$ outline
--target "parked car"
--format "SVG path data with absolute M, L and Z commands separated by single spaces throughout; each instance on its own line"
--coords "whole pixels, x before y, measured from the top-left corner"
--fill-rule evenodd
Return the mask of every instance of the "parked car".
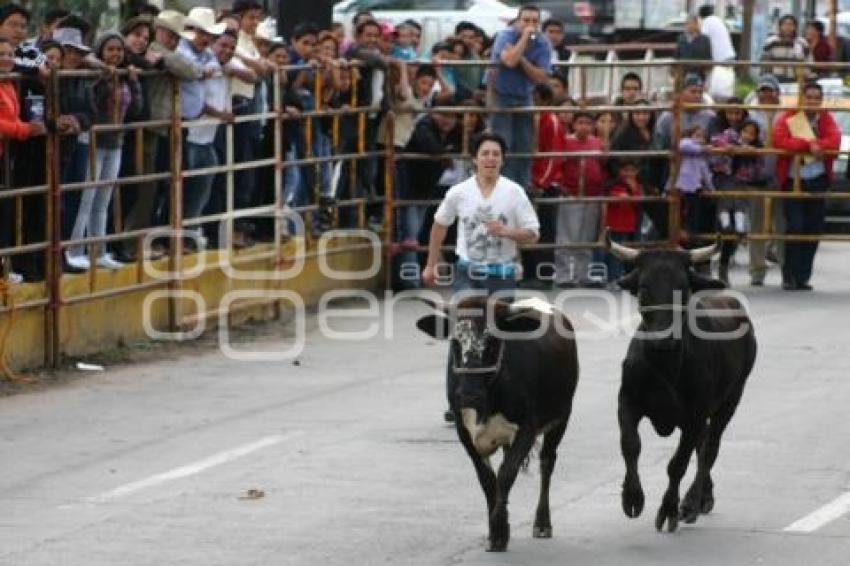
M 427 54 L 433 44 L 453 34 L 456 24 L 462 21 L 471 21 L 483 29 L 489 36 L 506 27 L 509 22 L 516 18 L 520 2 L 516 0 L 344 0 L 334 5 L 333 12 L 333 20 L 344 24 L 348 34 L 352 34 L 351 25 L 353 16 L 359 11 L 368 10 L 372 12 L 376 20 L 389 22 L 395 25 L 407 19 L 414 19 L 422 25 L 421 52 Z

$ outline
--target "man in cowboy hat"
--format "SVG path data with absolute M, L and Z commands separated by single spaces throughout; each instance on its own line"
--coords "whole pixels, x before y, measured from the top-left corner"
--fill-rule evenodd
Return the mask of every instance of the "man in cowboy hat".
M 181 39 L 195 40 L 195 32 L 185 30 L 186 17 L 180 12 L 173 10 L 164 10 L 153 20 L 155 38 L 148 50 L 153 54 L 161 56 L 161 60 L 158 66 L 167 73 L 146 76 L 143 81 L 145 101 L 149 108 L 148 114 L 151 120 L 164 120 L 171 119 L 171 81 L 173 76 L 183 81 L 196 81 L 204 76 L 204 70 L 191 59 L 176 51 Z M 147 128 L 144 137 L 144 174 L 150 174 L 170 170 L 170 146 L 168 138 L 168 126 Z M 157 222 L 154 215 L 158 198 L 158 182 L 140 184 L 137 199 L 125 222 L 126 230 L 135 230 L 147 227 Z M 135 259 L 131 253 L 136 247 L 128 242 L 118 259 L 126 261 Z M 151 257 L 161 256 L 162 252 L 150 252 Z
M 226 30 L 226 23 L 217 23 L 213 8 L 197 7 L 190 11 L 183 25 L 194 35 L 191 40 L 182 38 L 176 52 L 188 58 L 205 71 L 202 79 L 181 81 L 181 100 L 183 120 L 196 120 L 208 115 L 221 118 L 223 113 L 207 104 L 207 81 L 215 74 L 221 74 L 221 67 L 209 46 Z M 184 130 L 183 163 L 186 170 L 202 169 L 219 165 L 214 145 L 214 132 L 210 137 L 208 128 L 190 128 Z M 189 176 L 184 183 L 183 217 L 187 219 L 200 216 L 209 199 L 214 175 Z M 196 249 L 202 247 L 200 241 L 187 240 L 188 249 Z M 193 228 L 196 232 L 200 234 L 200 228 Z

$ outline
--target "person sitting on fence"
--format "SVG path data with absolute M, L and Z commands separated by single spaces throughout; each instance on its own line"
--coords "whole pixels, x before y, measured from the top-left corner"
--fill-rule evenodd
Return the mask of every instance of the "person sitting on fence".
M 91 87 L 90 96 L 93 120 L 93 124 L 122 124 L 127 116 L 134 116 L 142 111 L 143 99 L 137 68 L 130 66 L 127 70 L 127 74 L 116 81 L 110 76 L 101 77 Z M 74 241 L 84 237 L 95 238 L 105 236 L 107 229 L 108 210 L 114 185 L 110 184 L 84 189 L 71 237 Z M 93 143 L 95 147 L 94 171 L 89 171 L 87 179 L 96 182 L 117 180 L 120 169 L 121 151 L 124 135 L 124 131 L 96 133 L 93 141 L 87 133 L 80 134 L 80 142 L 88 147 Z M 124 38 L 119 32 L 106 32 L 96 40 L 93 53 L 110 68 L 120 69 L 124 62 Z M 91 266 L 84 244 L 70 245 L 66 252 L 66 262 L 73 269 L 86 270 Z M 96 265 L 109 269 L 119 269 L 123 264 L 106 251 L 106 245 L 102 242 L 94 242 Z
M 618 242 L 631 242 L 638 239 L 640 232 L 640 224 L 641 216 L 639 202 L 629 202 L 630 198 L 643 196 L 643 189 L 640 182 L 638 160 L 631 158 L 620 158 L 617 163 L 618 170 L 616 179 L 608 189 L 608 196 L 623 199 L 618 202 L 610 202 L 606 204 L 606 226 L 610 240 Z M 609 285 L 613 285 L 624 273 L 624 263 L 609 252 L 606 255 L 606 265 Z
M 712 173 L 709 162 L 709 156 L 706 150 L 706 129 L 696 123 L 684 130 L 679 145 L 681 160 L 678 177 L 669 184 L 668 189 L 679 189 L 682 193 L 682 211 L 681 216 L 683 233 L 679 236 L 685 247 L 694 247 L 698 245 L 697 236 L 714 231 L 715 221 L 715 204 L 709 199 L 700 197 L 703 192 L 715 190 Z
M 44 135 L 47 130 L 42 120 L 23 121 L 20 118 L 20 104 L 18 99 L 16 82 L 2 77 L 6 74 L 12 72 L 15 62 L 13 46 L 7 39 L 0 37 L 0 134 L 4 138 L 15 140 L 23 140 L 31 137 Z M 14 200 L 0 197 L 0 249 L 9 247 L 15 242 L 14 231 L 16 224 L 14 220 Z M 8 275 L 8 281 L 19 284 L 23 278 L 13 271 L 9 270 Z M 4 185 L 8 184 L 8 179 L 0 179 L 0 184 Z M 5 144 L 0 144 L 0 158 L 4 149 Z M 0 271 L 1 279 L 4 271 Z
M 556 225 L 556 244 L 563 245 L 590 244 L 598 240 L 601 208 L 599 202 L 566 202 L 558 205 Z M 603 196 L 606 176 L 603 156 L 573 157 L 568 155 L 564 160 L 562 196 L 592 197 Z M 562 288 L 580 286 L 597 287 L 604 284 L 604 276 L 594 272 L 592 262 L 593 255 L 590 248 L 557 249 L 555 253 L 555 284 Z M 574 133 L 566 138 L 564 149 L 568 152 L 603 152 L 603 143 L 593 135 L 594 116 L 586 111 L 577 111 L 574 118 Z

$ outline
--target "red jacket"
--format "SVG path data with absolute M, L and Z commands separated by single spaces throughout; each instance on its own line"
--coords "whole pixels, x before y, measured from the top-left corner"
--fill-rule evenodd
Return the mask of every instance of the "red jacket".
M 537 152 L 554 152 L 565 151 L 566 145 L 566 131 L 563 124 L 555 114 L 550 112 L 543 112 L 540 117 L 538 128 L 538 135 Z M 555 185 L 562 185 L 564 157 L 546 157 L 532 160 L 532 182 L 535 187 L 546 188 Z
M 568 157 L 564 160 L 563 175 L 563 193 L 567 195 L 578 195 L 580 171 L 583 165 L 584 173 L 584 196 L 602 196 L 604 183 L 606 175 L 602 157 L 596 157 L 572 158 Z M 603 144 L 596 136 L 590 136 L 583 141 L 570 134 L 565 141 L 566 151 L 570 152 L 603 151 Z
M 633 233 L 637 231 L 639 227 L 639 220 L 640 216 L 638 203 L 634 202 L 612 202 L 607 204 L 606 225 L 612 232 L 627 233 Z M 609 188 L 609 196 L 614 197 L 635 197 L 642 196 L 643 191 L 639 184 L 634 188 L 619 180 Z
M 16 87 L 11 81 L 0 80 L 0 138 L 4 139 L 9 138 L 20 140 L 27 139 L 30 135 L 31 129 L 29 124 L 20 120 L 20 109 Z M 0 144 L 0 155 L 2 155 L 4 145 Z
M 774 148 L 788 150 L 802 153 L 810 150 L 811 141 L 791 136 L 787 121 L 794 115 L 797 111 L 787 111 L 780 114 L 775 123 L 773 134 Z M 818 133 L 817 141 L 823 150 L 840 150 L 842 135 L 840 129 L 830 113 L 826 111 L 820 111 L 817 124 Z M 784 188 L 789 175 L 792 160 L 792 156 L 783 156 L 778 156 L 776 166 L 777 180 L 780 189 Z M 824 156 L 823 160 L 827 175 L 831 179 L 832 175 L 834 156 Z

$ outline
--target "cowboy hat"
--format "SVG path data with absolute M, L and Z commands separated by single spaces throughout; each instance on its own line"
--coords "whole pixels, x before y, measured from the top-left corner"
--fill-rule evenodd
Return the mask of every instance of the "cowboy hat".
M 224 23 L 216 23 L 215 13 L 213 9 L 204 7 L 196 7 L 191 9 L 185 21 L 184 26 L 196 29 L 213 36 L 220 36 L 226 29 L 227 25 Z
M 154 20 L 154 28 L 159 27 L 167 30 L 178 36 L 191 41 L 194 37 L 194 33 L 185 31 L 185 15 L 175 10 L 163 10 Z

